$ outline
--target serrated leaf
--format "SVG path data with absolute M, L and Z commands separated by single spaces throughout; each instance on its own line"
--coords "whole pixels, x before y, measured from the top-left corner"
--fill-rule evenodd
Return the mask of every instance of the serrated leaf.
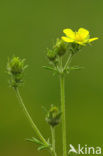
M 34 143 L 41 145 L 43 145 L 43 143 L 39 140 L 33 137 L 31 138 L 33 139 L 26 139 L 26 140 L 31 142 Z
M 34 143 L 41 145 L 36 149 L 41 150 L 46 149 L 50 147 L 52 145 L 48 144 L 47 146 L 45 145 L 39 140 L 33 137 L 30 139 L 26 139 L 26 140 L 31 142 Z

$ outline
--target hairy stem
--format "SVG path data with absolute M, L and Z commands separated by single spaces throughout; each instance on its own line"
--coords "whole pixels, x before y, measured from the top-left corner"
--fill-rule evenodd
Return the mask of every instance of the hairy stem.
M 62 133 L 63 147 L 63 156 L 66 156 L 67 154 L 66 147 L 67 149 L 66 144 L 66 122 L 65 109 L 65 89 L 64 78 L 64 74 L 61 74 L 60 76 L 60 80 L 61 94 L 61 104 L 62 118 Z
M 51 130 L 52 140 L 52 145 L 54 156 L 58 156 L 56 155 L 55 146 L 55 128 L 51 126 Z
M 33 121 L 25 106 L 25 105 L 21 96 L 18 88 L 15 89 L 16 93 L 16 94 L 20 104 L 21 104 L 23 110 L 25 114 L 33 129 L 36 134 L 45 145 L 48 146 L 48 144 L 44 138 L 39 130 Z

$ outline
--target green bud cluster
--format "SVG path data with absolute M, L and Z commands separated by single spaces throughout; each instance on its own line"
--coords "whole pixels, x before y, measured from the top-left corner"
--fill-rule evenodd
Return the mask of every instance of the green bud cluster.
M 27 69 L 27 64 L 26 66 L 24 65 L 25 59 L 21 59 L 18 57 L 14 57 L 10 60 L 8 60 L 7 67 L 7 71 L 8 73 L 11 77 L 10 81 L 10 85 L 14 88 L 16 88 L 21 84 L 23 83 L 23 73 L 25 69 L 26 67 Z
M 48 48 L 47 52 L 47 56 L 50 61 L 55 62 L 57 57 L 60 56 L 60 57 L 64 55 L 66 53 L 67 49 L 67 45 L 63 40 L 58 38 L 55 45 L 53 46 L 52 50 L 49 50 Z
M 58 108 L 53 106 L 52 106 L 47 115 L 46 120 L 50 126 L 51 125 L 53 127 L 59 124 L 60 123 L 61 113 L 62 112 L 59 112 Z

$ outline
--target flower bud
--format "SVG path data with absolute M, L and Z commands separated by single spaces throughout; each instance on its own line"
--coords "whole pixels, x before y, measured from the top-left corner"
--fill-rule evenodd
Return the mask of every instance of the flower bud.
M 48 123 L 49 124 L 53 127 L 59 124 L 60 123 L 61 113 L 62 112 L 59 112 L 57 107 L 52 106 L 47 115 L 46 120 Z
M 67 50 L 67 45 L 63 40 L 58 38 L 55 46 L 54 47 L 55 50 L 58 55 L 61 56 L 65 54 Z
M 80 48 L 81 50 L 81 45 L 80 45 L 76 43 L 72 43 L 71 45 L 70 52 L 71 50 L 72 54 L 77 54 L 75 53 L 79 52 Z
M 23 81 L 23 74 L 24 70 L 27 66 L 24 65 L 25 59 L 21 59 L 18 57 L 13 57 L 12 59 L 8 61 L 7 66 L 7 70 L 8 74 L 11 76 L 10 82 L 11 86 L 15 88 L 19 86 Z
M 55 61 L 56 57 L 56 53 L 55 50 L 52 50 L 48 49 L 47 54 L 48 59 L 51 61 Z

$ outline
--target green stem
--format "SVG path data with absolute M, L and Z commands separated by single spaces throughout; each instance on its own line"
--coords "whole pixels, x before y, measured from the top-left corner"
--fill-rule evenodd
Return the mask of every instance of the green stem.
M 52 138 L 52 145 L 54 156 L 56 156 L 55 145 L 55 128 L 51 126 L 51 130 Z
M 25 105 L 21 96 L 18 88 L 15 89 L 17 97 L 20 103 L 25 114 L 33 129 L 36 134 L 45 145 L 48 146 L 48 144 L 44 138 L 39 130 L 33 121 L 25 106 Z
M 70 62 L 72 57 L 72 53 L 70 53 L 70 54 L 64 67 L 64 71 L 65 70 Z
M 63 136 L 62 134 L 63 146 L 63 156 L 66 156 L 67 154 L 66 147 L 67 149 L 66 144 L 66 122 L 65 109 L 65 93 L 64 89 L 65 91 L 64 87 L 65 89 L 64 78 L 64 74 L 61 74 L 60 76 L 60 80 L 61 94 L 61 104 L 62 118 L 62 130 Z

